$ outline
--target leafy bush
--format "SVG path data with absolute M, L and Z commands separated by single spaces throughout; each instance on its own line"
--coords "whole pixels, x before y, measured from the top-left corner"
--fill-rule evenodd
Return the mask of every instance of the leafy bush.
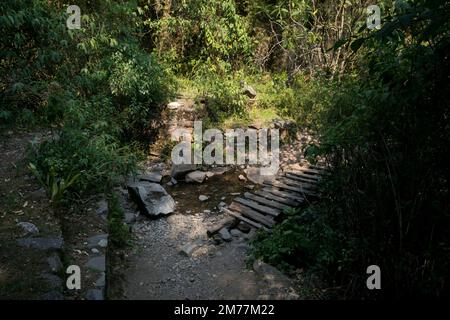
M 450 169 L 448 160 L 450 141 L 449 113 L 450 83 L 448 79 L 450 38 L 449 21 L 450 11 L 447 3 L 436 1 L 421 1 L 401 8 L 392 18 L 386 17 L 387 21 L 380 31 L 362 35 L 352 46 L 355 51 L 360 46 L 359 75 L 355 78 L 346 79 L 336 86 L 328 106 L 320 111 L 316 118 L 321 143 L 310 148 L 311 155 L 325 158 L 332 168 L 332 174 L 321 187 L 324 196 L 320 203 L 288 219 L 269 236 L 255 252 L 275 264 L 301 265 L 305 263 L 321 274 L 330 286 L 341 288 L 339 296 L 348 298 L 441 297 L 449 294 L 448 272 L 450 265 L 450 246 L 449 183 Z M 372 264 L 380 266 L 382 273 L 382 290 L 367 291 L 365 269 Z
M 235 115 L 242 117 L 246 115 L 246 108 L 248 99 L 242 92 L 242 88 L 240 84 L 240 80 L 242 75 L 238 72 L 232 73 L 229 65 L 223 62 L 218 64 L 206 63 L 199 67 L 195 75 L 195 82 L 201 93 L 206 99 L 206 106 L 209 117 L 214 122 L 221 122 L 226 116 Z

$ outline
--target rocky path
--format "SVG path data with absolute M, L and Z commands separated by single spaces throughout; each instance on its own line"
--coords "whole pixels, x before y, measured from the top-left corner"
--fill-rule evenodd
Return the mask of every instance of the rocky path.
M 139 205 L 131 209 L 130 202 L 140 195 L 144 200 L 136 202 L 148 213 L 153 210 L 153 220 L 140 214 L 132 228 L 135 241 L 134 248 L 125 254 L 126 258 L 121 264 L 112 267 L 118 278 L 123 279 L 112 286 L 121 286 L 111 298 L 119 299 L 298 299 L 296 280 L 288 278 L 276 269 L 260 261 L 249 264 L 248 259 L 251 241 L 256 233 L 256 228 L 231 216 L 228 205 L 240 197 L 248 197 L 250 192 L 260 192 L 264 188 L 277 188 L 277 186 L 263 185 L 264 181 L 255 175 L 255 170 L 247 166 L 221 167 L 186 167 L 182 169 L 161 163 L 148 164 L 145 172 L 128 186 L 128 194 L 124 188 L 121 193 L 123 202 L 133 216 L 139 210 Z M 169 121 L 169 131 L 180 125 L 188 130 L 196 116 L 192 105 L 187 106 L 186 101 L 181 100 L 169 105 L 174 121 Z M 304 142 L 300 138 L 297 142 L 285 146 L 281 154 L 282 168 L 295 169 L 303 158 L 299 145 Z M 156 208 L 165 208 L 165 204 L 155 198 L 155 187 L 150 184 L 160 184 L 173 200 L 168 201 L 172 210 L 161 214 Z M 291 186 L 299 182 L 282 176 Z M 285 203 L 295 206 L 298 202 L 286 200 Z M 293 190 L 284 190 L 288 193 Z
M 266 272 L 256 268 L 257 272 L 247 268 L 245 262 L 249 248 L 247 240 L 252 236 L 241 233 L 233 235 L 233 241 L 222 243 L 218 245 L 211 240 L 206 238 L 205 231 L 211 218 L 201 214 L 192 215 L 174 214 L 165 219 L 159 219 L 155 221 L 145 221 L 136 226 L 135 233 L 138 239 L 135 250 L 130 257 L 130 267 L 126 272 L 127 276 L 124 294 L 126 299 L 241 299 L 296 298 L 295 291 L 284 283 L 285 277 L 281 275 L 276 279 L 265 280 Z

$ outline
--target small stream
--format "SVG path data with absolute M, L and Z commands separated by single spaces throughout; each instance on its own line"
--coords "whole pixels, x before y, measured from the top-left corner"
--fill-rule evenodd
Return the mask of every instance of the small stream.
M 242 194 L 248 190 L 245 186 L 251 185 L 251 182 L 242 181 L 238 178 L 242 171 L 238 169 L 234 168 L 223 174 L 216 175 L 206 180 L 202 183 L 186 183 L 182 181 L 173 186 L 164 185 L 167 192 L 174 198 L 177 203 L 177 212 L 184 214 L 194 214 L 210 210 L 213 214 L 219 211 L 218 206 L 220 202 L 225 202 L 228 206 L 234 197 L 236 197 L 238 193 Z M 210 198 L 203 202 L 199 200 L 199 195 L 204 195 Z

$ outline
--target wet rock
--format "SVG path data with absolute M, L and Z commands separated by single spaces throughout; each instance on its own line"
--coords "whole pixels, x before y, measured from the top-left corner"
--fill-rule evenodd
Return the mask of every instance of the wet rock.
M 188 173 L 196 170 L 197 169 L 197 165 L 193 164 L 180 164 L 178 165 L 172 165 L 171 172 L 171 177 L 178 179 L 182 178 Z
M 104 272 L 106 268 L 106 262 L 105 257 L 103 254 L 102 256 L 94 257 L 88 260 L 88 261 L 85 265 L 87 268 L 98 271 Z
M 62 248 L 63 244 L 63 239 L 60 237 L 42 237 L 38 238 L 26 238 L 18 239 L 17 241 L 20 246 L 37 249 L 42 250 L 58 250 Z
M 144 174 L 139 177 L 139 179 L 143 181 L 147 181 L 156 183 L 160 183 L 163 177 L 161 173 L 159 172 L 150 172 L 145 174 Z
M 51 272 L 54 273 L 58 273 L 63 269 L 63 265 L 58 254 L 54 253 L 49 257 L 47 259 L 48 264 Z
M 25 235 L 28 234 L 35 234 L 39 233 L 39 230 L 37 226 L 32 223 L 28 222 L 20 222 L 16 224 L 22 228 L 25 233 Z
M 88 244 L 88 248 L 92 248 L 97 247 L 105 248 L 107 246 L 108 242 L 108 234 L 99 234 L 101 235 L 96 235 L 88 238 L 87 240 Z
M 208 200 L 209 198 L 209 197 L 204 195 L 200 195 L 198 199 L 203 202 L 204 201 Z
M 251 229 L 251 227 L 247 224 L 243 222 L 241 222 L 237 225 L 237 229 L 242 232 L 245 233 L 249 233 Z
M 173 186 L 177 184 L 178 182 L 176 179 L 172 178 L 171 179 L 167 184 L 169 186 Z
M 239 237 L 243 234 L 240 230 L 236 229 L 232 229 L 231 231 L 230 229 L 230 234 L 235 237 Z
M 103 290 L 99 289 L 91 289 L 86 292 L 86 296 L 85 296 L 87 300 L 104 300 L 104 297 Z
M 143 182 L 141 183 L 134 183 L 127 186 L 131 197 L 138 205 L 141 211 L 145 214 L 151 216 L 157 216 L 161 214 L 165 215 L 174 212 L 176 207 L 176 204 L 174 200 L 166 191 L 161 185 L 154 183 Z
M 188 173 L 185 177 L 185 182 L 190 183 L 203 183 L 206 177 L 206 173 L 201 171 L 195 171 Z
M 54 290 L 46 293 L 41 296 L 41 299 L 44 300 L 64 300 L 64 296 L 59 292 Z
M 232 237 L 230 233 L 227 228 L 222 228 L 218 233 L 218 234 L 222 240 L 228 242 L 232 241 Z

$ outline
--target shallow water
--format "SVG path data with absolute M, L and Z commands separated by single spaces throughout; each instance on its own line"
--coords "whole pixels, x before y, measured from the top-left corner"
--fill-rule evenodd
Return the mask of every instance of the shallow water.
M 205 210 L 210 210 L 214 213 L 219 211 L 217 207 L 220 202 L 224 202 L 229 205 L 234 197 L 231 193 L 239 193 L 242 195 L 245 191 L 249 191 L 244 187 L 252 183 L 239 180 L 238 176 L 243 172 L 239 170 L 233 169 L 221 175 L 216 175 L 206 180 L 202 184 L 194 183 L 187 183 L 180 181 L 174 186 L 163 185 L 168 193 L 174 198 L 177 203 L 177 212 L 185 214 L 193 214 L 202 212 Z M 209 199 L 203 202 L 198 199 L 201 194 L 209 197 Z

